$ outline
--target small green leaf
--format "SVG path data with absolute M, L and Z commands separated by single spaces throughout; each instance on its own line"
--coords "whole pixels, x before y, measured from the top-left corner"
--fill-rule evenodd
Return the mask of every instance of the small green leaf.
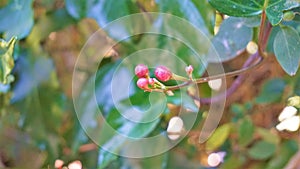
M 283 79 L 275 78 L 277 79 L 273 79 L 265 83 L 261 92 L 258 97 L 257 97 L 255 101 L 258 103 L 264 104 L 267 103 L 273 103 L 279 101 L 281 98 L 286 85 L 286 83 Z
M 245 26 L 245 20 L 242 18 L 239 18 L 231 17 L 222 22 L 220 29 L 218 33 L 212 40 L 213 45 L 216 50 L 219 54 L 219 57 L 214 54 L 213 52 L 211 55 L 209 51 L 209 58 L 208 56 L 209 61 L 214 62 L 219 62 L 226 61 L 232 59 L 242 52 L 246 47 L 249 41 L 251 41 L 253 34 L 252 28 Z
M 31 30 L 32 27 L 34 23 L 33 17 L 33 13 L 32 4 L 33 0 L 12 0 L 8 5 L 1 9 L 0 10 L 0 14 L 1 18 L 0 23 L 0 32 L 4 32 L 5 38 L 8 39 L 13 38 L 11 37 L 16 36 L 20 39 L 21 39 L 27 36 Z
M 249 149 L 248 154 L 252 159 L 260 160 L 264 160 L 269 158 L 275 153 L 276 147 L 274 144 L 264 141 L 260 141 L 255 144 Z
M 238 136 L 238 141 L 241 146 L 246 146 L 253 140 L 253 136 L 255 127 L 252 122 L 250 118 L 246 118 L 245 120 L 244 118 L 242 122 L 241 120 L 241 123 L 238 129 L 239 137 Z
M 289 26 L 282 26 L 278 33 L 277 34 L 274 40 L 274 51 L 277 59 L 281 66 L 285 71 L 287 73 L 292 76 L 295 75 L 299 67 L 300 55 L 300 47 L 299 49 L 300 42 L 300 38 L 298 32 L 293 28 Z
M 228 137 L 230 133 L 231 128 L 231 124 L 225 124 L 221 126 L 216 129 L 215 131 L 208 140 L 207 139 L 206 146 L 207 150 L 215 150 L 221 146 L 222 146 L 224 142 L 225 142 Z
M 16 38 L 14 37 L 8 42 L 3 41 L 5 40 L 0 40 L 0 83 L 6 84 L 9 83 L 9 78 L 8 78 L 11 72 L 14 67 L 14 60 L 13 56 L 14 46 L 16 42 Z

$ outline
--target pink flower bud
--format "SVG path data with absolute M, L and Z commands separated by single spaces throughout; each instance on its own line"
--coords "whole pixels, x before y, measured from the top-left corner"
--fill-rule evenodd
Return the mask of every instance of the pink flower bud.
M 185 70 L 189 76 L 190 75 L 191 75 L 193 71 L 194 70 L 192 65 L 190 65 L 186 67 Z
M 168 68 L 163 66 L 160 66 L 156 68 L 155 71 L 155 75 L 157 78 L 158 79 L 161 81 L 165 82 L 171 79 L 172 77 L 172 73 Z
M 139 80 L 138 78 L 137 85 L 138 87 L 144 90 L 145 90 L 149 89 L 148 84 L 149 84 L 148 79 L 144 78 L 140 78 Z
M 148 81 L 151 86 L 152 86 L 156 83 L 155 82 L 153 78 L 149 78 L 149 80 Z
M 135 72 L 136 76 L 140 77 L 138 78 L 146 77 L 148 75 L 149 71 L 147 66 L 143 64 L 140 64 L 135 67 Z

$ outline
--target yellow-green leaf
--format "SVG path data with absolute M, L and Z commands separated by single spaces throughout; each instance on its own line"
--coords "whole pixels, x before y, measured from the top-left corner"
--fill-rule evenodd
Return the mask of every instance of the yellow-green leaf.
M 13 54 L 14 46 L 16 42 L 16 38 L 14 36 L 9 42 L 3 41 L 5 40 L 0 40 L 0 83 L 6 84 L 9 83 L 9 79 L 8 78 L 11 72 L 14 67 L 14 61 Z
M 210 138 L 208 140 L 206 143 L 206 149 L 209 150 L 215 150 L 221 146 L 222 146 L 224 142 L 225 142 L 228 137 L 230 133 L 231 128 L 231 124 L 225 124 L 217 128 Z

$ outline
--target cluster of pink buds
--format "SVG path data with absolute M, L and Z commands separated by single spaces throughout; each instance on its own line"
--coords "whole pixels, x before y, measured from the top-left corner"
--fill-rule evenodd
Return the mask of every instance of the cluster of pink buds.
M 140 64 L 135 67 L 135 73 L 138 78 L 139 78 L 137 82 L 137 86 L 145 91 L 149 91 L 150 92 L 156 89 L 162 90 L 168 93 L 170 93 L 170 91 L 168 91 L 166 86 L 160 82 L 166 82 L 172 79 L 175 80 L 187 81 L 192 78 L 193 67 L 190 65 L 185 68 L 187 69 L 185 69 L 189 78 L 189 79 L 179 76 L 171 72 L 168 68 L 164 66 L 157 66 L 154 72 L 156 78 L 153 78 L 149 76 L 149 70 L 147 66 L 143 64 Z

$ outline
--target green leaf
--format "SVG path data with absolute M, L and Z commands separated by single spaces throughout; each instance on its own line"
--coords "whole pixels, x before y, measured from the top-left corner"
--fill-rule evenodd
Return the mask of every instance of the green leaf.
M 221 146 L 225 142 L 229 135 L 231 130 L 231 124 L 224 124 L 216 129 L 209 139 L 207 140 L 206 145 L 206 149 L 209 150 L 215 150 Z
M 250 118 L 246 118 L 242 120 L 240 125 L 238 129 L 238 133 L 239 133 L 238 137 L 238 141 L 241 146 L 246 146 L 253 140 L 253 136 L 255 127 Z
M 253 0 L 249 1 L 241 0 L 209 0 L 210 4 L 220 12 L 230 16 L 245 17 L 254 16 L 258 15 L 262 12 L 263 2 L 264 1 Z
M 289 26 L 282 26 L 278 33 L 277 34 L 274 40 L 274 51 L 277 59 L 281 66 L 285 71 L 287 73 L 292 76 L 295 75 L 299 67 L 300 55 L 300 47 L 299 49 L 300 42 L 300 38 L 298 32 L 293 28 Z
M 255 100 L 258 103 L 264 104 L 267 103 L 273 103 L 279 101 L 280 101 L 281 98 L 286 85 L 286 82 L 282 79 L 276 78 L 266 82 L 263 86 L 263 88 L 259 95 Z
M 0 40 L 0 83 L 1 83 L 5 84 L 10 83 L 9 78 L 8 78 L 11 72 L 14 67 L 14 60 L 13 55 L 14 47 L 16 42 L 16 38 L 14 37 L 8 42 L 3 41 L 5 40 Z
M 191 23 L 201 30 L 206 34 L 208 34 L 208 31 L 204 21 L 200 12 L 192 1 L 193 0 L 184 0 L 186 1 L 178 0 L 158 0 L 155 2 L 159 5 L 160 9 L 160 12 L 170 13 L 179 17 L 186 19 Z
M 12 38 L 13 36 L 17 36 L 17 38 L 21 39 L 27 36 L 31 30 L 32 27 L 34 23 L 33 17 L 33 13 L 32 4 L 33 0 L 11 0 L 9 4 L 0 10 L 0 14 L 1 18 L 0 23 L 0 32 L 4 32 L 5 38 L 8 39 Z
M 133 1 L 129 0 L 122 0 L 114 1 L 108 0 L 104 0 L 102 1 L 96 1 L 92 4 L 88 10 L 88 12 L 87 16 L 95 19 L 101 27 L 103 27 L 110 22 L 124 16 L 139 12 L 139 10 L 137 6 Z M 80 6 L 76 8 L 79 10 Z
M 292 0 L 288 1 L 284 0 L 253 0 L 249 1 L 241 0 L 209 0 L 212 6 L 222 13 L 223 13 L 230 16 L 245 17 L 256 16 L 260 14 L 265 10 L 268 19 L 272 25 L 276 25 L 282 20 L 283 16 L 283 11 L 286 10 L 296 7 L 300 4 Z
M 106 151 L 100 148 L 99 150 L 98 161 L 97 169 L 103 169 L 107 167 L 110 163 L 118 159 L 118 156 L 109 152 Z
M 299 149 L 298 146 L 297 142 L 292 140 L 287 140 L 289 141 L 286 141 L 278 147 L 279 149 L 277 152 L 276 156 L 270 160 L 270 161 L 265 168 L 266 169 L 280 169 L 284 168 L 284 167 L 291 158 L 297 151 Z
M 223 164 L 222 164 L 220 168 L 223 169 L 240 169 L 242 165 L 246 162 L 246 158 L 243 156 L 237 156 L 234 155 L 230 156 L 227 160 L 226 158 Z
M 245 20 L 242 18 L 240 18 L 231 17 L 227 19 L 221 24 L 220 29 L 218 33 L 212 40 L 212 42 L 214 47 L 217 51 L 219 55 L 219 57 L 212 53 L 209 53 L 209 55 L 208 60 L 212 62 L 221 62 L 226 61 L 232 59 L 240 54 L 246 47 L 249 41 L 251 41 L 253 34 L 252 28 L 247 27 L 245 24 Z
M 276 134 L 271 132 L 270 130 L 262 128 L 257 128 L 256 131 L 262 138 L 263 140 L 273 144 L 278 145 L 280 142 L 280 137 Z
M 249 149 L 248 154 L 252 159 L 260 160 L 264 160 L 269 158 L 275 153 L 276 147 L 274 144 L 264 141 L 260 141 L 255 144 Z
M 151 109 L 145 111 L 137 112 L 137 110 L 142 110 L 149 105 L 139 102 L 142 105 L 128 105 L 126 99 L 138 92 L 145 93 L 141 90 L 132 90 L 130 94 L 126 92 L 128 86 L 124 84 L 136 85 L 134 82 L 130 84 L 134 72 L 126 68 L 129 65 L 120 65 L 120 61 L 114 63 L 105 65 L 98 71 L 96 77 L 92 76 L 85 86 L 76 105 L 78 103 L 77 111 L 79 120 L 82 126 L 87 132 L 87 134 L 103 148 L 104 152 L 101 152 L 98 163 L 98 168 L 104 168 L 117 157 L 112 154 L 119 154 L 128 144 L 128 139 L 133 140 L 146 137 L 153 131 L 160 122 L 160 118 L 153 118 L 153 115 L 161 113 L 166 103 L 161 99 L 163 98 L 161 93 L 152 93 L 149 99 L 138 93 L 136 97 L 146 103 L 151 102 Z M 136 112 L 139 117 L 138 121 L 132 119 L 128 115 L 132 115 Z M 101 113 L 105 119 L 106 123 L 104 123 L 102 118 L 99 117 L 98 111 L 98 107 L 100 107 Z M 113 81 L 111 77 L 119 80 L 116 82 L 122 82 L 122 85 Z M 93 91 L 91 85 L 95 84 L 96 89 Z M 117 96 L 113 95 L 111 88 L 115 89 L 112 91 L 118 94 Z M 156 143 L 163 146 L 166 143 Z M 127 152 L 135 150 L 123 150 Z M 94 95 L 96 95 L 96 103 L 95 100 Z M 132 85 L 130 88 L 135 89 Z M 109 150 L 109 153 L 104 151 Z M 134 69 L 131 66 L 130 69 Z
M 87 16 L 87 12 L 91 4 L 88 4 L 92 2 L 91 0 L 66 0 L 65 2 L 66 8 L 69 14 L 76 19 L 81 19 Z

